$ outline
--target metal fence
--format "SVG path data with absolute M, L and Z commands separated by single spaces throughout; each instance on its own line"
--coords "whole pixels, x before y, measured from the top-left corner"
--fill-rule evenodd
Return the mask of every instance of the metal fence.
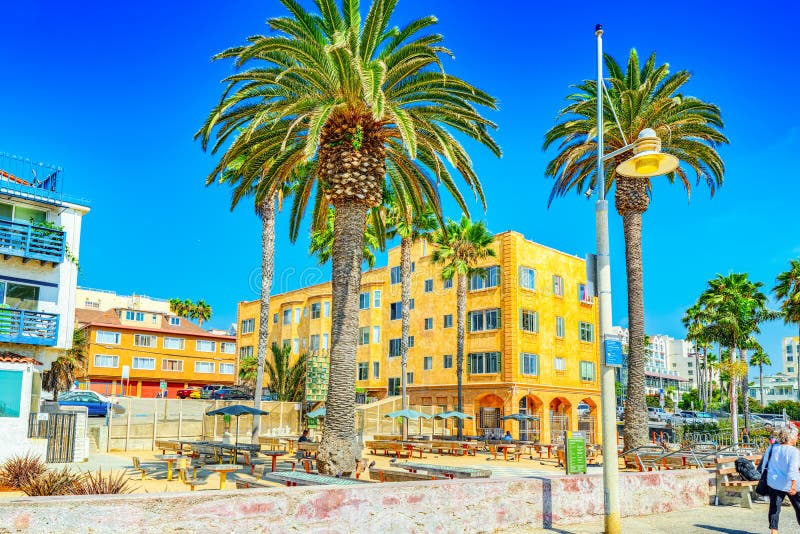
M 570 429 L 569 422 L 569 416 L 559 415 L 551 415 L 551 431 L 550 442 L 553 444 L 558 444 L 563 443 L 564 437 L 564 432 Z
M 28 438 L 47 439 L 46 463 L 69 463 L 74 461 L 77 417 L 77 413 L 30 413 L 28 428 Z

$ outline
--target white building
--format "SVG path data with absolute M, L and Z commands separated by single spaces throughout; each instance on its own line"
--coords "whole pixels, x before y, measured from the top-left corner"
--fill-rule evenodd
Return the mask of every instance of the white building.
M 796 376 L 798 372 L 798 358 L 800 358 L 800 338 L 796 337 L 784 337 L 782 341 L 782 368 L 784 373 L 794 375 Z
M 0 153 L 0 437 L 0 461 L 7 456 L 32 449 L 41 452 L 44 440 L 28 440 L 27 433 L 29 413 L 38 411 L 41 388 L 41 372 L 48 369 L 53 361 L 72 345 L 81 225 L 82 218 L 89 210 L 85 202 L 73 200 L 61 193 L 61 169 L 31 162 Z
M 149 297 L 144 295 L 119 295 L 114 291 L 94 289 L 78 287 L 76 291 L 76 308 L 85 309 L 91 309 L 103 311 L 114 309 L 124 309 L 139 310 L 162 313 L 168 315 L 172 315 L 168 300 Z
M 794 401 L 798 400 L 798 391 L 797 378 L 796 374 L 780 373 L 763 377 L 764 401 L 765 404 L 785 400 L 789 400 Z M 749 396 L 756 400 L 761 401 L 761 389 L 758 377 L 750 380 L 751 384 L 749 388 Z

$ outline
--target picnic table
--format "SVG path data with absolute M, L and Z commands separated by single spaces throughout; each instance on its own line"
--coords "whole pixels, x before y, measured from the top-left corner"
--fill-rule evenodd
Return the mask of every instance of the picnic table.
M 173 477 L 173 466 L 175 461 L 184 457 L 180 454 L 165 454 L 155 455 L 155 458 L 159 460 L 167 462 L 167 480 L 171 481 Z
M 220 481 L 220 485 L 219 489 L 221 490 L 225 489 L 226 478 L 228 473 L 240 470 L 242 466 L 234 464 L 216 464 L 214 465 L 206 465 L 205 469 L 211 470 L 219 473 Z
M 276 467 L 277 457 L 285 455 L 287 451 L 275 450 L 268 451 L 261 451 L 260 454 L 266 456 L 271 456 L 271 471 L 274 472 L 276 471 Z
M 283 483 L 287 486 L 329 485 L 357 485 L 371 482 L 365 480 L 350 478 L 342 478 L 314 473 L 294 472 L 276 472 L 265 474 L 263 478 L 270 481 Z
M 415 462 L 404 462 L 402 463 L 394 463 L 393 465 L 400 468 L 405 469 L 413 473 L 420 471 L 425 471 L 431 473 L 439 473 L 450 478 L 487 478 L 491 476 L 491 470 L 466 467 L 445 466 L 441 465 L 419 463 Z
M 302 452 L 307 456 L 312 454 L 316 457 L 319 447 L 319 442 L 313 442 L 307 441 L 309 442 L 299 442 L 297 445 L 297 450 Z

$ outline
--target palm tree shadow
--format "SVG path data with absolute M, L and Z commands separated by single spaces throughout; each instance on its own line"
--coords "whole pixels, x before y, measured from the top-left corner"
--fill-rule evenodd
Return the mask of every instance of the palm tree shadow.
M 751 531 L 742 530 L 722 527 L 714 525 L 700 524 L 695 524 L 695 527 L 704 529 L 706 531 L 713 532 L 717 532 L 725 534 L 752 534 Z

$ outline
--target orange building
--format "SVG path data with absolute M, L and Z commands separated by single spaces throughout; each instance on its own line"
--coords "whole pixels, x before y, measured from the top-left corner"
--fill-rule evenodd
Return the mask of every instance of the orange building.
M 87 375 L 85 380 L 89 389 L 103 394 L 142 397 L 154 397 L 161 391 L 161 381 L 166 382 L 168 397 L 175 398 L 178 389 L 207 384 L 234 385 L 237 374 L 236 336 L 213 334 L 204 330 L 186 319 L 165 313 L 121 308 L 105 310 L 76 309 L 76 321 L 79 327 L 88 329 Z M 128 378 L 122 379 L 127 370 Z

